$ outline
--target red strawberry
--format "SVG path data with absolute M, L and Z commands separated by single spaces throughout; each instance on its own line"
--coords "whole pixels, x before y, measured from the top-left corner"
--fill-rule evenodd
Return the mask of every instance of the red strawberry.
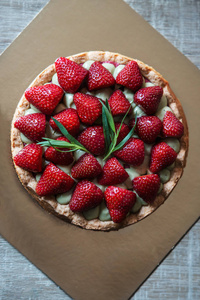
M 184 131 L 184 127 L 183 125 L 171 111 L 167 111 L 164 116 L 163 123 L 163 130 L 162 132 L 164 137 L 172 137 L 179 138 L 183 135 Z
M 121 142 L 127 135 L 130 131 L 129 127 L 127 127 L 129 126 L 123 123 L 120 130 L 119 135 L 117 139 L 117 144 Z M 121 124 L 122 123 L 115 123 L 115 126 L 116 132 L 118 131 Z
M 104 197 L 103 193 L 100 188 L 99 188 L 93 183 L 87 180 L 81 180 L 77 185 L 74 191 L 71 199 L 69 204 L 70 208 L 73 212 L 80 212 L 88 210 L 97 206 L 101 203 Z
M 121 90 L 116 90 L 111 96 L 108 101 L 109 104 L 111 109 L 111 112 L 113 116 L 126 114 L 129 109 L 128 115 L 129 114 L 133 111 L 132 110 L 131 105 L 129 101 L 127 100 L 125 96 Z
M 116 78 L 116 83 L 124 86 L 132 90 L 135 92 L 139 89 L 140 89 L 143 83 L 143 78 L 140 71 L 139 67 L 136 61 L 130 61 L 119 73 Z
M 128 174 L 123 167 L 118 161 L 117 159 L 113 157 L 114 158 L 110 158 L 106 163 L 103 168 L 103 172 L 98 181 L 101 185 L 112 185 L 119 184 L 125 181 L 129 176 Z
M 45 135 L 46 119 L 44 114 L 40 113 L 33 113 L 19 118 L 15 121 L 14 126 L 22 132 L 26 137 L 34 142 L 37 142 L 42 140 L 42 136 L 43 138 Z
M 163 169 L 170 165 L 176 160 L 177 154 L 169 145 L 164 142 L 160 142 L 160 143 L 153 146 L 151 153 L 150 167 L 150 171 L 153 173 L 157 173 Z
M 118 223 L 122 222 L 126 217 L 129 211 L 130 211 L 134 204 L 136 200 L 136 195 L 134 192 L 121 188 L 114 186 L 109 186 L 104 193 L 107 206 L 109 210 L 110 215 L 113 221 L 113 222 Z
M 14 160 L 15 164 L 20 167 L 26 170 L 33 172 L 41 172 L 42 170 L 42 148 L 40 145 L 34 144 L 27 144 L 21 151 L 20 150 L 16 156 L 15 154 Z
M 83 179 L 87 178 L 87 179 L 91 178 L 92 179 L 98 176 L 102 171 L 102 170 L 101 166 L 97 160 L 93 155 L 89 154 L 85 154 L 81 156 L 72 168 L 71 170 L 71 174 L 73 178 L 78 179 Z
M 103 155 L 105 152 L 105 140 L 102 126 L 93 126 L 85 129 L 78 137 L 78 141 L 90 152 L 94 155 Z
M 163 89 L 159 86 L 153 86 L 149 87 L 143 88 L 136 92 L 136 93 L 134 96 L 134 102 L 139 105 L 140 105 L 143 111 L 148 115 L 152 115 L 156 113 L 159 104 L 163 94 Z
M 160 185 L 160 179 L 158 175 L 156 174 L 148 174 L 150 175 L 146 175 L 135 177 L 132 182 L 133 183 L 133 187 L 139 196 L 140 197 L 146 202 L 148 203 L 152 203 L 156 196 L 158 192 Z
M 89 70 L 88 83 L 88 87 L 89 91 L 95 90 L 103 88 L 112 86 L 115 84 L 115 80 L 112 74 L 104 67 L 103 67 L 101 63 L 97 61 L 95 61 L 91 66 Z
M 73 99 L 76 106 L 78 115 L 80 119 L 84 124 L 91 125 L 97 120 L 102 113 L 102 105 L 98 99 L 97 97 L 91 95 L 80 93 L 76 93 Z
M 62 111 L 54 116 L 53 117 L 57 120 L 67 129 L 70 134 L 74 136 L 75 135 L 79 132 L 80 123 L 78 115 L 76 110 L 72 108 L 69 108 Z M 49 123 L 51 127 L 55 130 L 59 131 L 59 130 L 53 119 L 50 119 Z
M 145 149 L 144 148 L 144 144 L 142 140 L 134 138 L 130 138 L 125 144 L 121 150 L 118 150 L 114 152 L 114 155 L 126 163 L 130 164 L 134 166 L 138 166 L 142 164 L 144 159 L 144 153 Z
M 25 96 L 28 101 L 36 107 L 43 113 L 47 115 L 51 115 L 58 104 L 61 100 L 64 93 L 62 89 L 62 88 L 57 85 L 53 84 L 46 84 L 42 86 L 37 86 L 28 88 L 25 93 Z
M 67 92 L 71 93 L 75 93 L 79 88 L 81 84 L 89 72 L 81 66 L 74 62 L 64 57 L 59 57 L 55 62 L 56 71 L 58 76 L 58 80 L 61 87 Z
M 70 190 L 74 184 L 74 180 L 68 175 L 52 163 L 49 163 L 45 169 L 36 187 L 36 193 L 40 196 L 54 195 L 62 193 L 64 193 Z
M 136 128 L 137 126 L 137 133 L 140 138 L 146 143 L 149 144 L 154 143 L 157 137 L 160 133 L 162 129 L 162 123 L 160 119 L 158 117 L 154 116 L 142 116 L 138 119 L 137 123 Z
M 131 118 L 129 121 L 129 127 L 132 129 L 134 127 L 135 123 L 135 118 Z M 135 133 L 137 129 L 135 126 Z
M 66 151 L 66 152 L 62 152 L 58 151 L 54 148 L 52 147 L 48 147 L 48 149 L 46 150 L 44 155 L 46 160 L 49 161 L 53 162 L 54 164 L 63 165 L 68 165 L 72 163 L 73 161 L 73 156 L 72 152 L 67 152 L 70 149 L 66 148 L 58 148 L 59 150 Z M 59 137 L 55 140 L 70 142 L 67 138 L 63 137 Z

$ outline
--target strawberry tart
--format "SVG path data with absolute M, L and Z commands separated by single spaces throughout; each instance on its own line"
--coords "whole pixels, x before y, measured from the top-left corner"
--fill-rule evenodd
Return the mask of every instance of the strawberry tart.
M 40 74 L 36 78 L 24 94 L 19 102 L 14 115 L 11 128 L 11 146 L 14 165 L 20 181 L 27 190 L 45 210 L 75 225 L 88 229 L 109 231 L 118 229 L 132 224 L 146 217 L 164 203 L 182 175 L 186 162 L 188 147 L 188 130 L 185 116 L 181 104 L 172 91 L 167 81 L 156 71 L 151 67 L 138 60 L 115 53 L 98 51 L 92 51 L 67 57 L 60 57 Z

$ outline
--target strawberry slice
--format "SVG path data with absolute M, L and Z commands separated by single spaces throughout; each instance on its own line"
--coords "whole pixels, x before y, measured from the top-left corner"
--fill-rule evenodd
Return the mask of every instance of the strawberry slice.
M 91 153 L 94 155 L 103 155 L 105 152 L 105 140 L 102 126 L 93 126 L 86 128 L 78 137 L 78 141 Z
M 156 197 L 157 194 L 160 186 L 160 179 L 158 175 L 156 174 L 148 174 L 150 175 L 146 175 L 135 177 L 132 182 L 133 183 L 133 187 L 139 196 L 140 197 L 146 202 L 148 203 L 152 203 Z
M 99 205 L 102 201 L 104 197 L 103 193 L 99 187 L 98 187 L 93 183 L 87 180 L 81 180 L 77 185 L 74 191 L 69 204 L 70 209 L 74 212 L 80 212 L 88 210 L 93 208 Z
M 153 86 L 149 87 L 143 88 L 136 92 L 134 96 L 134 102 L 139 105 L 140 105 L 142 110 L 148 115 L 152 115 L 156 113 L 159 104 L 163 94 L 163 89 L 159 86 Z
M 73 161 L 73 156 L 72 152 L 67 152 L 70 149 L 66 148 L 58 148 L 58 150 L 65 151 L 67 151 L 66 152 L 62 152 L 58 151 L 54 148 L 52 147 L 48 147 L 48 148 L 45 152 L 44 156 L 46 160 L 55 163 L 53 164 L 64 165 L 68 165 L 72 163 Z M 63 137 L 59 137 L 55 140 L 70 142 L 67 138 Z
M 88 70 L 87 70 L 75 62 L 72 61 L 64 57 L 60 57 L 55 61 L 55 65 L 58 78 L 58 81 L 60 85 L 66 92 L 70 93 L 74 93 L 78 90 L 88 73 Z
M 125 144 L 121 150 L 118 150 L 114 152 L 114 155 L 126 163 L 130 164 L 134 166 L 138 166 L 142 164 L 144 159 L 144 152 L 145 154 L 144 144 L 142 140 L 134 138 L 130 138 Z
M 184 127 L 183 125 L 171 111 L 167 111 L 164 116 L 163 121 L 163 130 L 162 132 L 164 137 L 171 137 L 178 138 L 182 137 L 182 136 L 184 132 Z
M 126 98 L 122 91 L 120 90 L 116 90 L 111 96 L 108 101 L 108 102 L 110 106 L 111 112 L 113 116 L 119 115 L 123 115 L 127 113 L 128 109 L 129 110 L 128 114 L 131 114 L 132 112 L 132 108 L 130 103 Z
M 107 206 L 108 209 L 113 222 L 118 223 L 122 222 L 126 217 L 129 211 L 130 211 L 134 204 L 136 200 L 136 195 L 134 192 L 121 188 L 114 186 L 109 186 L 104 193 Z
M 42 148 L 40 145 L 33 143 L 34 144 L 29 144 L 27 145 L 21 150 L 19 152 L 14 158 L 14 161 L 17 166 L 22 168 L 28 171 L 35 172 L 41 172 L 42 170 Z
M 101 166 L 97 160 L 93 155 L 89 154 L 85 154 L 81 156 L 72 168 L 71 170 L 71 174 L 73 178 L 78 179 L 92 179 L 96 177 L 100 174 L 101 174 L 102 170 Z
M 161 142 L 153 146 L 151 153 L 150 166 L 150 171 L 153 173 L 157 173 L 163 169 L 170 165 L 176 160 L 177 154 L 169 145 L 164 142 Z
M 75 136 L 79 131 L 80 123 L 78 115 L 76 110 L 72 108 L 68 108 L 55 115 L 54 118 L 60 122 L 68 131 L 71 135 Z M 49 123 L 52 128 L 57 131 L 60 131 L 57 126 L 53 120 L 54 119 L 50 119 Z
M 123 167 L 116 158 L 112 157 L 114 158 L 110 158 L 106 163 L 103 168 L 103 172 L 101 176 L 99 177 L 98 182 L 102 185 L 114 185 L 122 183 L 130 176 L 128 174 Z
M 42 86 L 37 86 L 28 88 L 25 93 L 25 95 L 26 99 L 43 113 L 47 115 L 51 115 L 58 104 L 61 100 L 64 93 L 62 89 L 62 88 L 57 85 L 53 84 L 46 84 Z
M 41 177 L 37 184 L 36 189 L 36 193 L 40 196 L 54 195 L 64 193 L 70 190 L 74 184 L 74 180 L 68 175 L 52 163 L 49 163 L 45 169 L 44 172 Z
M 18 129 L 29 139 L 34 142 L 37 142 L 42 140 L 42 136 L 43 138 L 45 135 L 46 119 L 44 114 L 40 113 L 33 113 L 19 118 L 15 121 L 14 126 Z
M 122 124 L 117 140 L 117 144 L 119 144 L 127 135 L 130 131 L 129 126 L 123 123 Z M 119 130 L 121 123 L 115 123 L 115 128 L 116 132 Z
M 76 106 L 78 115 L 80 119 L 84 124 L 91 125 L 97 120 L 102 113 L 102 105 L 98 99 L 97 97 L 91 95 L 80 93 L 76 93 L 73 98 L 73 100 Z
M 133 90 L 133 92 L 135 92 L 139 89 L 140 89 L 143 83 L 143 78 L 140 71 L 139 67 L 136 61 L 130 61 L 119 73 L 116 78 L 116 83 L 124 86 L 128 88 L 129 89 Z
M 115 84 L 115 80 L 112 74 L 104 67 L 103 67 L 101 63 L 97 61 L 95 61 L 91 66 L 89 70 L 88 83 L 87 81 L 89 91 L 100 89 L 112 86 Z
M 154 143 L 157 137 L 160 133 L 162 129 L 162 123 L 160 119 L 158 117 L 154 116 L 140 116 L 142 117 L 138 118 L 137 125 L 136 124 L 137 129 L 137 133 L 140 138 L 146 143 L 149 144 Z

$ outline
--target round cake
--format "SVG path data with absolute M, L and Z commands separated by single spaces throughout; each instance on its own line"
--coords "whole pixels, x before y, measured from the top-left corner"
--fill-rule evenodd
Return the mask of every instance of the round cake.
M 86 229 L 110 231 L 118 229 L 136 223 L 150 214 L 163 204 L 181 177 L 185 166 L 188 150 L 188 131 L 186 119 L 180 102 L 172 91 L 167 81 L 156 71 L 151 67 L 138 60 L 127 57 L 117 53 L 98 51 L 91 51 L 67 57 L 59 57 L 55 62 L 40 73 L 27 89 L 18 104 L 11 124 L 11 147 L 14 166 L 21 183 L 45 210 L 68 222 Z

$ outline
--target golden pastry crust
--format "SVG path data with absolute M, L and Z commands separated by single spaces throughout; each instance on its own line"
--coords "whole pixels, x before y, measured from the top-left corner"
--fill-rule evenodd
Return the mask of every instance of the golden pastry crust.
M 185 166 L 188 150 L 188 128 L 185 116 L 180 102 L 174 94 L 170 87 L 168 82 L 156 71 L 151 67 L 138 60 L 127 57 L 117 53 L 98 51 L 90 51 L 67 57 L 71 60 L 79 64 L 88 60 L 105 61 L 113 61 L 120 64 L 126 64 L 130 61 L 133 60 L 137 61 L 142 74 L 145 77 L 153 83 L 162 87 L 163 89 L 163 94 L 167 97 L 169 106 L 178 119 L 184 124 L 184 134 L 180 140 L 180 150 L 177 156 L 175 167 L 171 172 L 171 176 L 169 181 L 163 185 L 163 189 L 152 204 L 147 206 L 143 206 L 138 213 L 130 214 L 122 223 L 118 224 L 111 221 L 101 221 L 98 219 L 94 219 L 89 221 L 85 219 L 81 213 L 74 213 L 70 210 L 69 205 L 61 205 L 56 201 L 54 196 L 44 197 L 39 197 L 35 192 L 36 185 L 37 183 L 32 173 L 24 170 L 14 164 L 19 179 L 23 185 L 27 190 L 44 209 L 62 219 L 76 225 L 87 229 L 108 231 L 111 230 L 116 230 L 137 222 L 150 214 L 158 208 L 165 201 L 172 191 L 181 177 Z M 14 123 L 17 118 L 24 115 L 25 111 L 29 108 L 29 103 L 23 95 L 19 102 L 13 117 L 11 128 L 11 142 L 12 158 L 23 148 L 23 143 L 21 139 L 19 130 L 14 127 Z M 48 67 L 40 74 L 36 78 L 31 84 L 30 86 L 38 86 L 51 81 L 52 77 L 56 72 L 54 63 Z

